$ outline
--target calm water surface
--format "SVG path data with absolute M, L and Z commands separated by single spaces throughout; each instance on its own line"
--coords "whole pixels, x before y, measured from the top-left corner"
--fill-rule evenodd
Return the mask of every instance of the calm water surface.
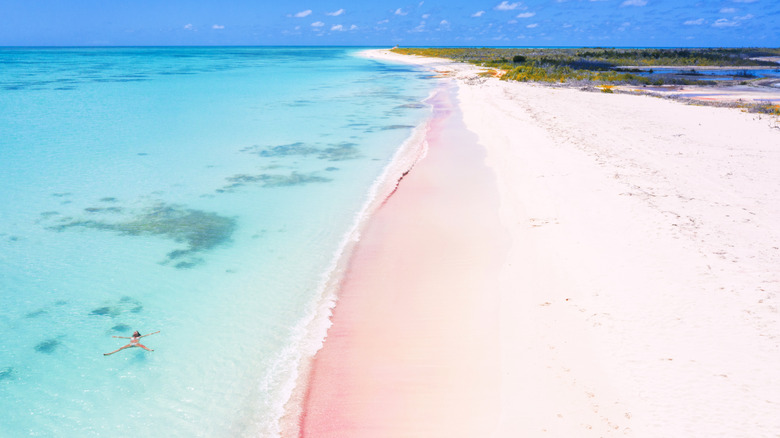
M 92 49 L 0 49 L 0 336 L 0 436 L 115 437 L 166 436 L 273 436 L 305 340 L 301 330 L 322 297 L 321 283 L 374 182 L 400 145 L 430 113 L 422 102 L 434 84 L 414 68 L 355 57 L 355 48 L 96 48 Z M 142 340 L 154 353 L 132 348 L 104 358 L 103 353 L 117 349 L 134 330 L 162 332 Z

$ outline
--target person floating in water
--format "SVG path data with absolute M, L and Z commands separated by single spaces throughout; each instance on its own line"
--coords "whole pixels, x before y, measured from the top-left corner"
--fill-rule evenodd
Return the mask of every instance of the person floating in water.
M 148 351 L 155 351 L 148 348 L 139 342 L 139 339 L 143 337 L 152 335 L 161 332 L 159 331 L 155 332 L 144 335 L 142 335 L 136 330 L 131 337 L 115 336 L 111 336 L 115 338 L 130 339 L 130 343 L 116 350 L 109 353 L 105 353 L 104 356 L 107 356 L 118 352 L 122 350 L 127 348 L 138 347 L 142 348 Z

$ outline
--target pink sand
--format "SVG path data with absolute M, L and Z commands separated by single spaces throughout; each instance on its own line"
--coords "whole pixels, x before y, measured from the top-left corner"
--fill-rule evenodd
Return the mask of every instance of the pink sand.
M 499 414 L 498 284 L 501 261 L 505 255 L 507 238 L 498 217 L 499 201 L 494 174 L 484 165 L 484 150 L 477 145 L 476 137 L 464 128 L 456 103 L 452 83 L 433 98 L 434 116 L 427 134 L 428 154 L 403 178 L 397 190 L 371 218 L 350 263 L 323 349 L 315 356 L 301 419 L 300 437 L 479 437 L 496 424 Z

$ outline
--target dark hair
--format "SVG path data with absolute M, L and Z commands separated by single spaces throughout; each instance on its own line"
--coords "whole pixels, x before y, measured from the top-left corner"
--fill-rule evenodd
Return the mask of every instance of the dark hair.
M 136 330 L 133 334 L 133 337 L 141 336 L 141 334 L 137 331 Z

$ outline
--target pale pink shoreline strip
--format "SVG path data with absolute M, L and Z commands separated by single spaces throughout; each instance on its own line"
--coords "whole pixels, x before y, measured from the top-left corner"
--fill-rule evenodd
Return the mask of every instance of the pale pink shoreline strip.
M 303 400 L 307 391 L 313 357 L 322 346 L 331 322 L 330 317 L 338 299 L 338 291 L 355 248 L 368 221 L 376 210 L 382 206 L 387 198 L 395 192 L 399 183 L 404 177 L 427 152 L 426 134 L 431 120 L 426 120 L 412 130 L 411 134 L 401 145 L 382 173 L 374 182 L 368 192 L 364 205 L 356 215 L 352 228 L 346 233 L 340 249 L 335 253 L 331 267 L 324 273 L 318 293 L 321 297 L 309 315 L 300 323 L 296 363 L 296 367 L 290 370 L 288 377 L 284 383 L 286 396 L 278 418 L 273 436 L 289 437 L 298 435 L 300 419 L 303 409 Z M 357 55 L 371 58 L 372 50 Z M 432 97 L 433 93 L 426 100 Z
M 300 345 L 297 367 L 291 371 L 290 387 L 277 424 L 279 437 L 297 436 L 303 408 L 303 400 L 307 391 L 312 359 L 322 346 L 324 339 L 331 324 L 330 317 L 338 299 L 338 292 L 353 252 L 368 221 L 376 210 L 382 206 L 387 198 L 395 192 L 400 181 L 427 152 L 427 143 L 425 137 L 430 121 L 426 120 L 415 128 L 410 135 L 399 148 L 390 162 L 369 190 L 364 206 L 356 215 L 354 224 L 345 236 L 340 249 L 335 255 L 331 267 L 324 273 L 320 289 L 321 298 L 310 316 L 300 327 Z
M 497 421 L 498 411 L 497 280 L 506 239 L 498 217 L 498 196 L 493 173 L 483 164 L 484 153 L 474 137 L 463 127 L 451 87 L 434 98 L 434 117 L 427 136 L 428 154 L 404 179 L 396 192 L 370 220 L 350 262 L 324 346 L 315 356 L 301 420 L 300 437 L 390 437 L 413 436 L 440 437 L 480 436 Z

